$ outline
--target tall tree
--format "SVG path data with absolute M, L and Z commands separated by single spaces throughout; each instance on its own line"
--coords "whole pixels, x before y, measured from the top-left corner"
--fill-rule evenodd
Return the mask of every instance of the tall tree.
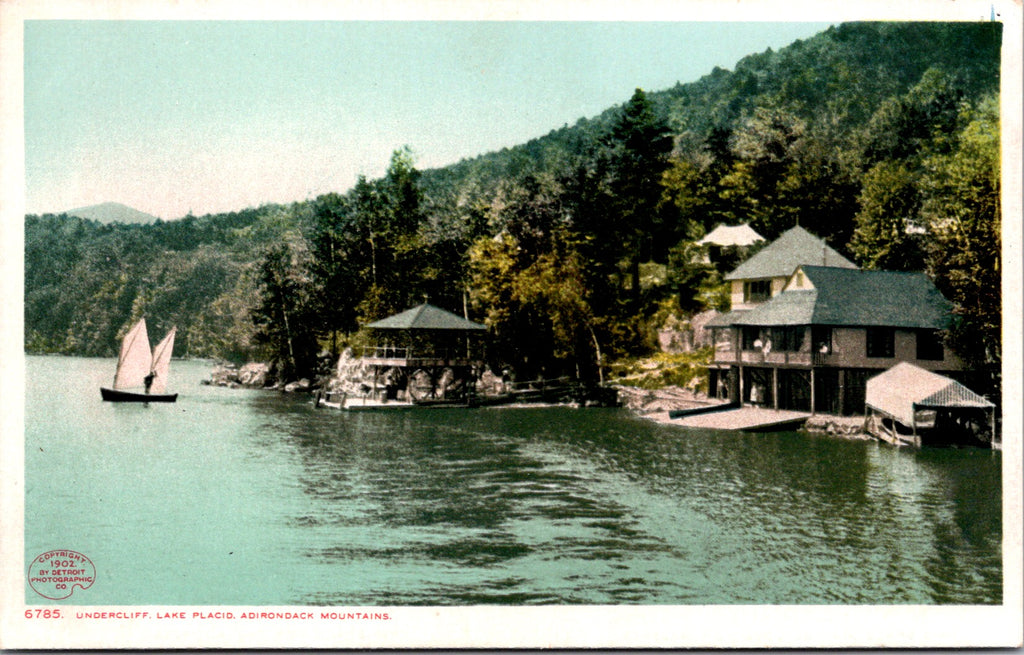
M 355 189 L 355 207 L 371 250 L 370 274 L 372 285 L 365 295 L 359 311 L 363 319 L 375 319 L 406 308 L 410 303 L 422 300 L 423 290 L 419 284 L 425 256 L 420 230 L 424 218 L 421 209 L 420 173 L 414 166 L 411 152 L 407 147 L 393 152 L 386 175 L 383 179 L 371 184 L 362 178 Z
M 951 335 L 953 347 L 972 368 L 988 373 L 987 387 L 991 391 L 998 391 L 1001 356 L 1001 218 L 1000 195 L 1000 125 L 998 96 L 989 96 L 969 115 L 970 121 L 957 140 L 955 148 L 948 154 L 934 156 L 925 162 L 924 199 L 921 212 L 929 232 L 928 269 L 939 287 L 954 304 L 958 320 Z
M 672 149 L 672 140 L 667 123 L 656 115 L 643 89 L 637 88 L 612 127 L 607 142 L 611 148 L 611 190 L 614 201 L 613 209 L 617 223 L 616 235 L 602 235 L 598 238 L 612 238 L 623 244 L 631 280 L 631 298 L 634 310 L 639 310 L 641 297 L 640 278 L 640 263 L 659 255 L 663 260 L 674 240 L 664 241 L 665 225 L 659 213 L 662 194 L 662 177 L 669 164 L 669 155 Z
M 367 273 L 367 242 L 361 237 L 355 214 L 347 198 L 333 193 L 317 198 L 314 209 L 316 222 L 310 241 L 311 257 L 310 274 L 314 292 L 318 330 L 327 335 L 333 352 L 338 352 L 340 335 L 354 332 L 358 327 L 358 303 L 366 291 L 370 277 Z
M 271 246 L 263 253 L 258 268 L 259 300 L 251 315 L 255 331 L 256 342 L 265 346 L 280 380 L 285 381 L 311 376 L 315 373 L 318 344 L 315 332 L 316 321 L 315 308 L 312 298 L 312 287 L 307 271 L 306 255 L 301 244 L 285 242 Z
M 885 161 L 877 164 L 864 176 L 859 200 L 860 210 L 855 219 L 856 226 L 850 246 L 851 251 L 863 268 L 875 269 L 915 271 L 924 269 L 924 242 L 919 215 L 921 200 L 918 175 L 899 161 Z

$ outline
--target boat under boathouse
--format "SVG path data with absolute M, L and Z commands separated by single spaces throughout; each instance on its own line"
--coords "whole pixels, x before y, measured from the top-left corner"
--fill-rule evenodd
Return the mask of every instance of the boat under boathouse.
M 904 362 L 868 380 L 866 387 L 866 428 L 873 436 L 898 445 L 933 445 L 936 439 L 954 443 L 995 445 L 995 405 L 953 379 Z
M 375 337 L 376 345 L 368 347 L 358 354 L 344 353 L 339 362 L 335 387 L 342 387 L 328 396 L 343 395 L 342 403 L 353 398 L 388 403 L 414 403 L 467 402 L 475 395 L 475 382 L 482 364 L 482 336 L 486 335 L 487 327 L 425 302 L 418 306 L 366 325 Z

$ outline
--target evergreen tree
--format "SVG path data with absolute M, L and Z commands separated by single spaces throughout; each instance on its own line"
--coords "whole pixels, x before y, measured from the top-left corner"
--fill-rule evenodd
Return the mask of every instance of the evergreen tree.
M 256 344 L 263 344 L 280 381 L 294 380 L 315 375 L 318 349 L 315 327 L 317 323 L 312 298 L 312 286 L 306 271 L 305 255 L 300 244 L 282 243 L 268 248 L 261 257 L 258 268 L 259 300 L 252 313 Z
M 339 336 L 358 330 L 358 302 L 366 292 L 368 277 L 366 273 L 367 258 L 366 254 L 367 244 L 360 236 L 354 213 L 347 198 L 334 194 L 328 194 L 317 199 L 315 206 L 316 224 L 311 239 L 311 253 L 310 274 L 315 296 L 317 325 L 320 332 L 327 336 L 332 352 L 338 352 L 340 347 Z
M 644 91 L 638 87 L 612 128 L 607 142 L 611 148 L 611 179 L 610 188 L 614 201 L 612 208 L 616 222 L 614 233 L 596 238 L 609 238 L 623 246 L 623 255 L 629 267 L 631 299 L 634 311 L 639 311 L 641 298 L 640 277 L 640 265 L 642 261 L 659 258 L 663 261 L 674 240 L 665 240 L 666 226 L 660 214 L 662 191 L 662 175 L 668 167 L 672 141 L 667 123 L 656 116 Z

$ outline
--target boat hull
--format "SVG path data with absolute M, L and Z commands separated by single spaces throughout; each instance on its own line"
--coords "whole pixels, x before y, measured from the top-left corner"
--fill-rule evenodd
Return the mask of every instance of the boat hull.
M 104 401 L 117 402 L 158 402 L 171 403 L 176 402 L 178 394 L 149 394 L 123 391 L 106 388 L 101 388 L 101 396 Z

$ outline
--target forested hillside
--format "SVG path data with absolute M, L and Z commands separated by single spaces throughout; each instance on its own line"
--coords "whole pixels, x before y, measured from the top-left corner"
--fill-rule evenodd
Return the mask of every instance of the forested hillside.
M 842 25 L 783 49 L 748 56 L 732 71 L 716 69 L 698 81 L 659 91 L 638 91 L 621 105 L 521 145 L 434 170 L 417 171 L 413 152 L 396 150 L 383 179 L 361 179 L 352 190 L 300 203 L 141 225 L 108 225 L 66 216 L 26 216 L 25 337 L 28 351 L 113 356 L 119 335 L 144 314 L 154 334 L 175 323 L 179 329 L 175 355 L 272 360 L 285 378 L 310 372 L 318 352 L 364 341 L 359 325 L 425 300 L 490 325 L 492 365 L 514 367 L 524 376 L 563 373 L 596 376 L 598 363 L 649 351 L 655 330 L 671 315 L 679 317 L 722 304 L 721 271 L 696 263 L 692 242 L 718 224 L 748 222 L 769 240 L 798 222 L 865 267 L 926 270 L 956 307 L 959 319 L 949 341 L 973 367 L 996 372 L 1000 360 L 999 55 L 1002 27 L 996 23 L 860 23 Z

